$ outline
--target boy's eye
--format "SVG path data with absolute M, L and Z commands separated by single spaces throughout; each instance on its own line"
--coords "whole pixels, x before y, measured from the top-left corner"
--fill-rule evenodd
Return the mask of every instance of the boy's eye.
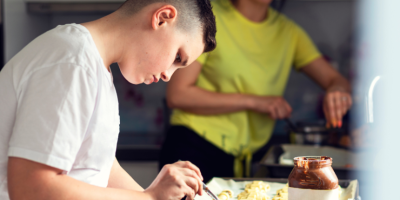
M 179 62 L 181 62 L 181 58 L 179 54 L 177 54 L 176 57 L 175 62 L 181 63 Z

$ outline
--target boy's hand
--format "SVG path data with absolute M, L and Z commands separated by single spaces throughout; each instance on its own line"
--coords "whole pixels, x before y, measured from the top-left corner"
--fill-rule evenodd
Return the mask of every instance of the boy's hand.
M 165 165 L 157 177 L 149 187 L 145 191 L 145 193 L 149 193 L 155 200 L 180 200 L 187 195 L 187 200 L 193 200 L 196 194 L 202 195 L 202 182 L 203 178 L 199 170 L 196 166 L 191 163 L 187 161 L 180 161 L 170 165 Z

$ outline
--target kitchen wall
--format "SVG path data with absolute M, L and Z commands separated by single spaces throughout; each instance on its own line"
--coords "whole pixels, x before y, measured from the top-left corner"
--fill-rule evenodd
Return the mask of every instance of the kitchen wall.
M 5 58 L 5 63 L 9 60 L 18 52 L 32 40 L 52 27 L 50 22 L 52 18 L 50 15 L 31 15 L 26 12 L 26 6 L 24 0 L 3 0 L 4 9 L 3 10 L 4 22 L 4 26 Z
M 4 63 L 4 40 L 3 23 L 3 0 L 0 0 L 0 48 L 1 46 L 0 53 L 0 70 L 1 70 L 3 66 L 2 66 Z
M 354 65 L 351 46 L 353 45 L 355 12 L 356 5 L 355 1 L 348 1 L 322 0 L 320 1 L 289 1 L 283 12 L 306 30 L 320 51 L 330 60 L 334 67 L 340 71 L 346 77 L 350 79 L 350 81 L 354 79 Z M 324 91 L 303 73 L 292 70 L 285 94 L 285 98 L 293 108 L 292 121 L 316 121 L 324 119 L 322 108 L 322 102 Z M 287 125 L 282 121 L 278 121 L 275 130 L 275 134 L 285 134 L 285 130 L 283 127 Z
M 351 44 L 352 40 L 355 2 L 351 0 L 337 1 L 331 0 L 319 1 L 289 1 L 283 11 L 307 31 L 318 47 L 334 64 L 346 76 L 352 78 Z M 9 60 L 19 51 L 34 38 L 57 25 L 69 23 L 79 23 L 97 19 L 103 15 L 81 14 L 57 14 L 49 15 L 27 14 L 24 0 L 4 0 L 5 52 L 5 61 Z M 161 134 L 163 128 L 160 124 L 164 119 L 159 112 L 163 105 L 162 101 L 166 84 L 160 83 L 150 86 L 134 86 L 125 84 L 119 75 L 119 84 L 124 86 L 124 91 L 119 91 L 119 99 L 124 102 L 122 106 L 131 106 L 128 113 L 121 114 L 121 131 L 154 132 Z M 293 120 L 316 120 L 324 118 L 319 107 L 324 92 L 308 78 L 299 72 L 292 71 L 288 84 L 285 97 L 294 108 Z M 157 162 L 124 162 L 120 164 L 143 186 L 148 186 L 157 174 Z M 284 122 L 278 122 L 275 134 L 284 134 Z M 144 118 L 140 118 L 138 113 L 148 113 Z M 151 99 L 147 106 L 139 103 Z M 112 70 L 119 70 L 114 66 Z

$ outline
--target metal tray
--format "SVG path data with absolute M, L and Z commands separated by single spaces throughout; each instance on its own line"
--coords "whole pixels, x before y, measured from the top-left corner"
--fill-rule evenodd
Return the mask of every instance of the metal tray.
M 287 183 L 287 178 L 222 178 L 226 180 L 243 181 L 261 181 L 272 182 L 283 183 Z M 339 180 L 339 185 L 343 188 L 347 188 L 352 180 Z M 359 185 L 357 185 L 356 192 L 356 196 L 355 200 L 361 200 L 361 198 L 359 194 Z

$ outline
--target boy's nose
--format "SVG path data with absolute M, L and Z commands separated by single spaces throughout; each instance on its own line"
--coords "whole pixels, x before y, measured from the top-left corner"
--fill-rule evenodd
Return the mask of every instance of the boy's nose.
M 162 72 L 161 74 L 161 78 L 164 82 L 168 82 L 170 80 L 170 76 L 165 72 Z

